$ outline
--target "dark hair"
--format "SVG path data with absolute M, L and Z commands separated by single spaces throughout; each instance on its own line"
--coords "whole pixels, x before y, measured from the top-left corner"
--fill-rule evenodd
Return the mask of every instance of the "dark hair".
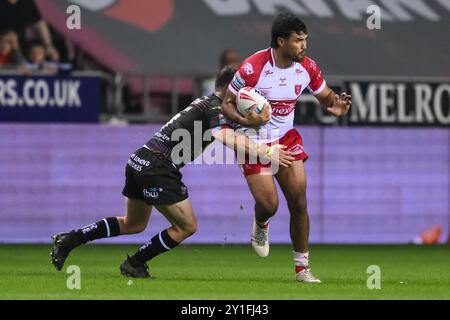
M 231 66 L 225 66 L 225 67 L 221 69 L 217 75 L 215 82 L 215 90 L 220 89 L 228 86 L 237 70 L 235 67 Z
M 45 48 L 45 46 L 43 42 L 39 40 L 33 40 L 27 43 L 27 48 L 29 51 L 32 47 L 37 46 L 41 46 Z
M 276 18 L 272 25 L 271 36 L 271 48 L 277 48 L 278 46 L 277 40 L 279 37 L 284 38 L 288 38 L 292 32 L 300 33 L 301 32 L 307 33 L 307 28 L 304 22 L 300 19 L 294 15 L 290 13 L 280 13 Z

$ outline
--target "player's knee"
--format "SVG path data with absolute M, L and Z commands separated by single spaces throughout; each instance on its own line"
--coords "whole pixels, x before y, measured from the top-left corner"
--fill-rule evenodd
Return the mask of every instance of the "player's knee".
M 181 230 L 186 238 L 192 236 L 197 230 L 197 225 L 196 221 L 192 221 L 187 223 L 181 228 Z
M 257 202 L 256 206 L 256 210 L 260 211 L 258 212 L 269 216 L 273 216 L 277 212 L 278 206 L 278 199 L 274 198 L 270 199 L 265 199 Z
M 146 225 L 140 224 L 142 225 L 138 225 L 134 227 L 134 233 L 141 233 L 146 229 Z
M 145 230 L 145 226 L 135 225 L 131 226 L 128 226 L 127 228 L 127 232 L 125 233 L 132 234 L 137 234 L 143 232 Z
M 267 211 L 268 215 L 272 216 L 275 215 L 278 209 L 278 203 L 270 203 L 267 208 Z
M 135 223 L 130 222 L 126 217 L 123 220 L 123 225 L 125 230 L 124 231 L 123 229 L 124 233 L 130 234 L 134 234 L 143 232 L 146 228 L 146 223 L 139 223 L 133 222 Z
M 291 199 L 288 199 L 288 207 L 292 215 L 293 214 L 302 215 L 307 214 L 307 207 L 306 194 L 302 194 L 300 195 Z

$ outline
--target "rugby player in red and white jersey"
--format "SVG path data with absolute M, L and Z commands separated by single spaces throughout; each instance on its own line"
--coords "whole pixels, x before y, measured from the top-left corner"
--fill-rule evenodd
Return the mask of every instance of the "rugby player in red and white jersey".
M 306 181 L 304 161 L 309 157 L 303 148 L 302 138 L 297 130 L 293 128 L 294 112 L 296 102 L 303 90 L 307 88 L 315 96 L 326 111 L 334 116 L 344 116 L 351 106 L 351 96 L 344 93 L 337 95 L 328 87 L 319 68 L 314 61 L 306 55 L 308 33 L 305 24 L 297 17 L 288 13 L 281 13 L 275 20 L 272 26 L 271 47 L 256 53 L 242 63 L 228 89 L 222 105 L 223 114 L 231 120 L 247 127 L 257 128 L 257 130 L 249 130 L 249 137 L 259 143 L 278 144 L 284 145 L 294 154 L 295 160 L 289 168 L 283 167 L 273 174 L 270 164 L 246 163 L 242 166 L 248 185 L 255 200 L 255 218 L 252 233 L 252 245 L 259 256 L 266 257 L 269 252 L 268 232 L 269 228 L 269 219 L 276 213 L 278 206 L 278 194 L 273 177 L 274 175 L 286 199 L 290 213 L 290 235 L 293 247 L 296 280 L 300 282 L 321 282 L 310 272 L 308 247 L 309 229 L 309 221 L 306 196 Z M 239 89 L 246 87 L 254 87 L 263 93 L 270 102 L 272 109 L 271 118 L 268 112 L 268 105 L 264 107 L 261 118 L 267 122 L 250 121 L 238 112 L 236 106 L 236 95 Z

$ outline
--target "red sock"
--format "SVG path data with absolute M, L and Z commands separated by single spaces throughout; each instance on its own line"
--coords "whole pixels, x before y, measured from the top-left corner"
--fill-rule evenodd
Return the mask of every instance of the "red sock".
M 269 225 L 269 221 L 263 222 L 263 223 L 256 221 L 258 222 L 256 222 L 258 226 L 265 229 L 268 228 Z
M 295 266 L 295 272 L 297 273 L 307 269 L 309 267 L 305 266 Z

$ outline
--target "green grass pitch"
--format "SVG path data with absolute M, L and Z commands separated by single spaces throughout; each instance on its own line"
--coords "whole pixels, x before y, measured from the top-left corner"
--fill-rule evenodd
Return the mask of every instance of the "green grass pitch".
M 299 284 L 294 281 L 291 247 L 286 245 L 272 245 L 269 258 L 258 258 L 249 245 L 183 245 L 170 252 L 155 258 L 149 265 L 153 279 L 130 279 L 120 276 L 118 267 L 128 253 L 133 253 L 138 246 L 112 245 L 88 245 L 74 250 L 61 272 L 57 272 L 49 262 L 50 245 L 0 245 L 0 299 L 450 299 L 450 246 L 441 246 L 315 245 L 310 248 L 312 271 L 323 280 L 323 284 Z M 67 290 L 66 283 L 69 276 L 66 272 L 68 265 L 78 265 L 81 271 L 81 290 Z M 369 290 L 366 285 L 368 265 L 378 265 L 381 270 L 381 289 Z

